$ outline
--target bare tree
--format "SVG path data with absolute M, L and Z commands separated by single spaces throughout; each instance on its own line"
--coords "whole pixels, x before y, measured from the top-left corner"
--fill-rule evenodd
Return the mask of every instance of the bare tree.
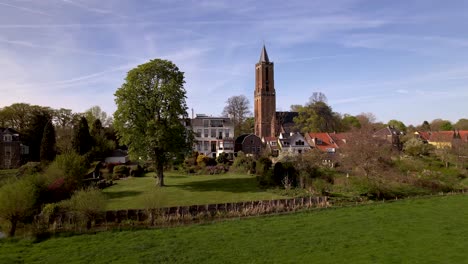
M 229 117 L 233 120 L 235 128 L 234 132 L 236 136 L 240 135 L 243 131 L 243 124 L 251 113 L 249 109 L 250 105 L 249 101 L 247 97 L 243 95 L 233 96 L 228 99 L 225 106 L 222 114 Z
M 360 129 L 355 131 L 349 136 L 350 140 L 343 146 L 343 156 L 342 161 L 344 166 L 350 169 L 356 169 L 362 172 L 367 179 L 368 179 L 380 172 L 385 171 L 389 164 L 391 157 L 392 145 L 387 141 L 381 138 L 373 137 L 372 131 Z

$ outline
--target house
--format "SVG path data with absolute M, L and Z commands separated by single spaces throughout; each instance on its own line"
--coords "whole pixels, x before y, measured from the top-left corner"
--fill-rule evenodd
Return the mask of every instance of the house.
M 234 152 L 234 125 L 231 119 L 227 117 L 211 117 L 203 114 L 199 114 L 190 120 L 190 125 L 195 137 L 195 142 L 193 150 L 203 155 L 215 158 L 219 156 L 222 153 L 228 153 L 229 158 L 233 158 Z
M 309 145 L 302 134 L 297 132 L 296 133 L 292 132 L 290 133 L 280 133 L 278 143 L 279 141 L 279 145 L 280 153 L 296 154 L 300 154 L 310 150 L 310 146 Z
M 128 154 L 128 153 L 126 150 L 116 149 L 109 156 L 105 158 L 105 162 L 108 163 L 113 163 L 124 164 L 130 161 Z
M 331 137 L 329 133 L 315 133 L 311 132 L 306 134 L 305 138 L 308 143 L 312 148 L 316 148 L 322 152 L 329 153 L 335 153 L 339 147 L 335 140 Z
M 244 134 L 236 138 L 235 143 L 235 153 L 241 151 L 247 155 L 259 156 L 264 148 L 264 145 L 262 141 L 259 137 L 254 134 Z
M 27 154 L 28 150 L 27 146 L 22 145 L 20 141 L 20 137 L 19 133 L 15 130 L 11 128 L 0 128 L 0 169 L 10 169 L 19 167 L 21 164 L 21 159 L 22 155 Z
M 390 143 L 396 148 L 400 150 L 402 149 L 402 144 L 400 138 L 400 137 L 404 135 L 404 132 L 401 131 L 392 126 L 388 126 L 386 127 L 381 129 L 374 132 L 373 137 L 378 138 L 384 139 Z
M 277 157 L 279 155 L 279 151 L 278 138 L 276 137 L 264 137 L 263 136 L 262 141 L 265 147 L 266 151 L 268 151 L 273 157 Z
M 458 141 L 462 143 L 468 143 L 468 130 L 457 130 L 453 131 L 431 131 L 429 132 L 417 131 L 413 134 L 424 142 L 432 145 L 439 149 L 440 148 L 452 148 L 454 141 Z

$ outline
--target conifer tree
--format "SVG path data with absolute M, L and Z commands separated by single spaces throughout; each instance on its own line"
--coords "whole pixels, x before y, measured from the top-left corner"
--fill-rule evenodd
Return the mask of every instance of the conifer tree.
M 46 125 L 44 129 L 43 135 L 41 143 L 40 154 L 40 158 L 41 162 L 49 162 L 54 160 L 56 153 L 56 139 L 55 130 L 53 125 L 51 121 L 49 121 Z

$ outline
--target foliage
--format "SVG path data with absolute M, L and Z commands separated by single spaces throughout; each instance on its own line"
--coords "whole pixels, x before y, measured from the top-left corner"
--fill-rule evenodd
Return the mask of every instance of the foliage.
M 299 129 L 304 133 L 311 132 L 331 132 L 340 130 L 340 118 L 339 114 L 335 113 L 332 109 L 326 102 L 317 100 L 312 100 L 304 106 L 298 109 L 299 115 L 294 118 L 294 122 Z
M 468 130 L 468 119 L 464 118 L 462 118 L 458 120 L 457 123 L 454 124 L 454 128 L 458 129 L 459 130 Z
M 353 129 L 357 129 L 361 128 L 361 125 L 358 118 L 354 116 L 348 114 L 344 114 L 341 121 L 342 130 L 345 131 L 349 131 Z
M 448 131 L 453 130 L 453 127 L 450 121 L 449 120 L 445 120 L 438 118 L 440 119 L 435 119 L 430 123 L 430 127 L 432 131 Z
M 342 163 L 349 170 L 359 170 L 368 178 L 376 175 L 380 172 L 386 170 L 391 162 L 390 157 L 392 149 L 390 143 L 382 139 L 372 137 L 372 132 L 365 130 L 361 130 L 353 133 L 350 137 L 350 139 L 342 149 L 343 153 Z
M 97 189 L 89 188 L 90 189 L 80 190 L 74 193 L 70 199 L 71 200 L 64 201 L 63 204 L 72 211 L 76 212 L 83 219 L 86 224 L 87 229 L 91 228 L 93 221 L 105 210 L 106 202 L 106 197 L 101 191 Z
M 220 174 L 225 173 L 229 171 L 229 166 L 221 164 L 214 166 L 209 166 L 205 167 L 204 172 L 205 170 L 206 174 L 212 175 L 216 174 Z
M 0 187 L 0 218 L 9 221 L 10 225 L 9 236 L 13 237 L 15 235 L 17 224 L 32 214 L 32 210 L 36 202 L 36 196 L 37 194 L 33 184 L 25 178 L 20 180 L 12 181 Z
M 416 138 L 412 138 L 410 139 L 404 143 L 404 145 L 403 149 L 406 154 L 413 156 L 426 156 L 430 154 L 433 149 L 433 146 L 429 144 L 423 143 L 420 139 Z
M 405 132 L 407 131 L 407 127 L 406 126 L 403 122 L 398 120 L 393 119 L 391 120 L 387 123 L 387 125 L 395 128 L 399 130 L 400 131 Z
M 81 118 L 78 125 L 74 128 L 73 140 L 72 145 L 73 143 L 73 148 L 78 154 L 83 155 L 87 153 L 91 150 L 93 144 L 93 140 L 89 132 L 89 128 L 88 123 L 85 117 L 81 117 Z
M 244 95 L 237 96 L 232 96 L 226 101 L 226 105 L 223 110 L 222 114 L 231 118 L 234 124 L 235 131 L 234 132 L 234 136 L 236 137 L 244 133 L 249 132 L 244 130 L 244 124 L 249 114 L 251 114 L 249 110 L 249 102 L 248 98 Z
M 206 156 L 202 154 L 200 154 L 199 156 L 198 154 L 196 161 L 197 159 L 197 165 L 202 166 L 200 167 L 211 166 L 215 166 L 217 163 L 216 159 L 215 159 L 211 157 Z
M 242 151 L 239 151 L 236 158 L 235 156 L 235 158 L 232 166 L 235 171 L 242 172 L 247 172 L 251 170 L 253 162 L 254 162 L 253 158 L 245 155 Z
M 91 155 L 93 159 L 102 160 L 113 151 L 116 147 L 115 143 L 113 140 L 109 140 L 106 135 L 106 133 L 104 129 L 100 120 L 101 119 L 95 119 L 92 126 L 91 131 L 91 135 L 94 143 L 91 149 Z
M 220 153 L 216 160 L 218 164 L 225 164 L 229 163 L 229 157 L 228 159 L 229 155 L 228 154 L 223 152 L 224 153 Z
M 96 120 L 100 120 L 100 121 L 104 127 L 109 127 L 112 123 L 112 117 L 108 116 L 106 112 L 101 110 L 100 106 L 96 106 L 98 105 L 92 107 L 84 112 L 84 116 L 89 123 L 93 124 Z
M 82 186 L 82 181 L 88 169 L 88 164 L 85 158 L 81 156 L 74 152 L 58 155 L 45 172 L 46 178 L 47 176 L 50 182 L 54 182 L 60 179 L 62 179 L 64 183 L 63 187 L 70 192 L 79 188 Z
M 164 166 L 175 156 L 180 153 L 187 153 L 191 150 L 193 138 L 182 123 L 187 117 L 186 92 L 183 86 L 184 82 L 184 75 L 171 61 L 156 59 L 136 67 L 128 72 L 125 82 L 115 93 L 116 98 L 117 110 L 114 114 L 115 128 L 122 142 L 128 146 L 130 155 L 134 160 L 143 157 L 150 157 L 156 168 L 159 186 L 164 186 L 163 174 Z
M 51 118 L 51 109 L 38 107 L 32 111 L 32 115 L 31 119 L 30 124 L 22 136 L 23 139 L 29 147 L 29 161 L 40 161 L 41 143 L 43 139 L 43 135 L 46 125 L 50 122 Z
M 20 167 L 17 172 L 17 175 L 20 177 L 27 175 L 30 175 L 38 173 L 42 171 L 42 166 L 40 162 L 28 162 Z
M 123 177 L 129 176 L 130 171 L 128 167 L 125 165 L 118 165 L 113 168 L 113 173 L 114 177 L 118 178 Z
M 40 154 L 40 158 L 41 162 L 49 162 L 53 161 L 56 155 L 56 138 L 54 126 L 53 127 L 52 121 L 49 121 L 46 125 L 44 129 L 43 135 L 41 143 Z
M 144 170 L 142 166 L 138 165 L 134 165 L 130 167 L 130 171 L 129 172 L 130 176 L 135 177 L 142 177 L 144 174 Z
M 260 157 L 256 162 L 255 173 L 258 175 L 263 175 L 269 171 L 272 166 L 272 160 L 267 157 Z

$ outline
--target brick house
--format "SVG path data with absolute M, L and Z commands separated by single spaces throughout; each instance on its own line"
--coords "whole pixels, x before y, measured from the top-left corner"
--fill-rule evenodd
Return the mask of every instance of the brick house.
M 248 155 L 259 156 L 264 148 L 264 145 L 262 141 L 259 137 L 254 134 L 243 134 L 236 138 L 235 143 L 235 151 L 236 153 L 240 151 L 241 151 Z
M 15 130 L 10 128 L 0 128 L 0 169 L 10 169 L 19 167 L 21 164 L 21 157 L 23 152 L 25 152 L 26 147 L 21 144 L 20 139 L 19 133 Z

